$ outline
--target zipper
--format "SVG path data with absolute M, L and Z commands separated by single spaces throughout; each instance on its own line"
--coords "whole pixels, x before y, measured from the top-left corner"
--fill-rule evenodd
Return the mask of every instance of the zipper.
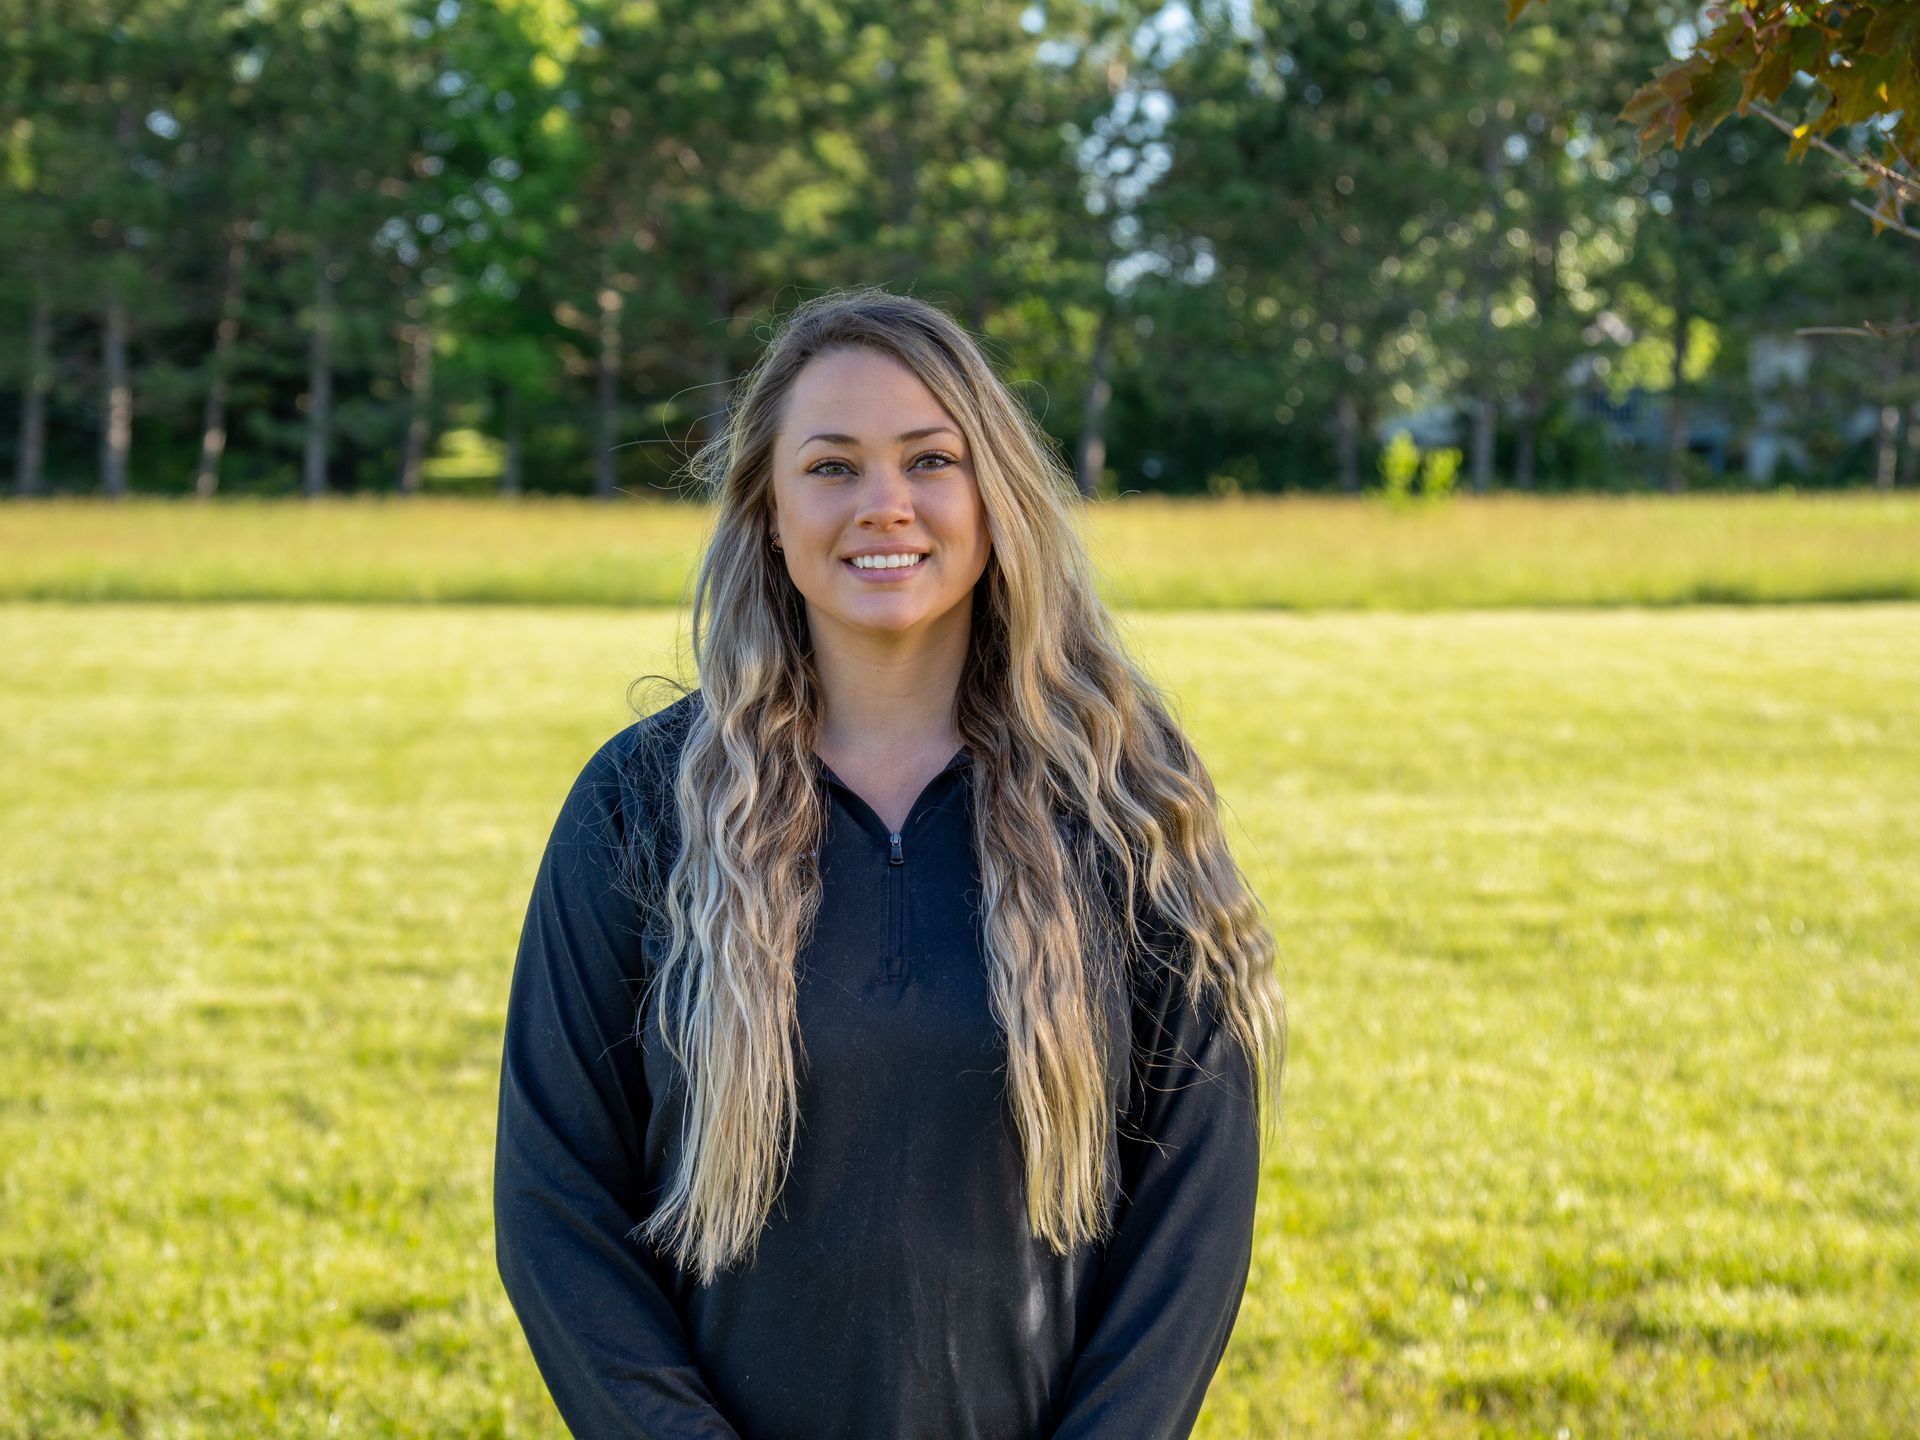
M 894 832 L 889 835 L 890 851 L 888 864 L 889 886 L 889 948 L 887 972 L 890 979 L 900 979 L 904 969 L 903 867 L 904 863 L 901 832 Z

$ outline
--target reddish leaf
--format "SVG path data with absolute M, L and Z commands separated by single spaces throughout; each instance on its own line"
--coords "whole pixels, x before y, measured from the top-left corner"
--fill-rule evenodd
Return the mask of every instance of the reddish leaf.
M 1620 111 L 1620 118 L 1630 122 L 1643 122 L 1655 113 L 1667 109 L 1671 103 L 1670 98 L 1656 86 L 1648 83 L 1635 91 Z
M 1687 103 L 1687 112 L 1701 139 L 1721 123 L 1741 99 L 1741 74 L 1738 65 L 1721 62 L 1697 77 Z
M 1762 64 L 1748 73 L 1742 89 L 1741 102 L 1743 106 L 1757 97 L 1771 103 L 1776 101 L 1794 77 L 1794 68 L 1788 52 L 1777 48 Z

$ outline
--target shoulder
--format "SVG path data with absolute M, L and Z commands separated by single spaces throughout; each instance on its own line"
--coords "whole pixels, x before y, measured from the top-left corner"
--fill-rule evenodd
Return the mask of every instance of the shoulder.
M 611 853 L 607 861 L 632 885 L 660 872 L 660 858 L 671 854 L 677 829 L 674 790 L 685 740 L 702 702 L 698 689 L 651 714 L 631 723 L 603 741 L 580 769 L 564 804 L 560 830 L 570 839 Z
M 620 793 L 630 791 L 641 797 L 655 796 L 663 790 L 670 795 L 688 735 L 704 704 L 702 692 L 696 689 L 660 709 L 625 726 L 602 743 L 583 768 L 581 780 Z

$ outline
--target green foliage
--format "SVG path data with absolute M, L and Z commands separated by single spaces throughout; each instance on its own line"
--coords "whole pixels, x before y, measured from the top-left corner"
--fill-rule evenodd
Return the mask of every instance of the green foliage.
M 1398 505 L 1410 498 L 1420 467 L 1420 451 L 1418 445 L 1406 431 L 1396 431 L 1382 451 L 1378 462 L 1383 481 L 1382 494 L 1389 503 Z
M 1869 150 L 1850 157 L 1877 190 L 1873 234 L 1891 226 L 1909 232 L 1902 211 L 1920 189 L 1912 158 L 1920 149 L 1920 7 L 1911 0 L 1832 0 L 1813 6 L 1793 0 L 1717 0 L 1705 8 L 1706 27 L 1689 55 L 1669 60 L 1631 96 L 1620 115 L 1637 126 L 1643 155 L 1667 143 L 1682 148 L 1691 134 L 1698 145 L 1731 114 L 1761 113 L 1789 134 L 1788 156 L 1799 161 L 1811 145 L 1846 128 L 1871 122 L 1882 150 L 1876 162 Z M 1770 111 L 1803 74 L 1811 81 L 1812 101 L 1797 124 Z M 1510 24 L 1531 4 L 1545 5 L 1548 0 L 1508 0 Z
M 1428 501 L 1444 501 L 1454 493 L 1455 477 L 1463 455 L 1459 449 L 1449 447 L 1430 450 L 1424 457 L 1421 473 L 1421 497 Z
M 1607 389 L 1617 401 L 1635 388 L 1654 394 L 1671 390 L 1675 344 L 1672 334 L 1655 332 L 1638 338 L 1624 348 L 1608 372 Z M 1720 347 L 1720 332 L 1713 322 L 1696 314 L 1689 321 L 1689 343 L 1682 377 L 1687 383 L 1697 385 L 1711 375 Z
M 1430 503 L 1445 501 L 1454 493 L 1456 474 L 1463 454 L 1458 448 L 1435 448 L 1424 453 L 1407 432 L 1397 430 L 1383 450 L 1378 463 L 1383 482 L 1379 494 L 1394 509 L 1415 502 Z
M 427 487 L 443 493 L 483 493 L 497 483 L 504 465 L 505 448 L 501 441 L 469 427 L 449 430 L 442 437 L 439 451 L 424 463 L 423 474 Z
M 1208 477 L 1206 488 L 1209 494 L 1217 498 L 1229 498 L 1255 492 L 1260 489 L 1259 464 L 1253 456 L 1236 455 L 1214 470 Z
M 138 0 L 119 6 L 1 2 L 9 40 L 0 97 L 0 466 L 20 458 L 28 372 L 46 379 L 44 488 L 71 492 L 97 484 L 107 311 L 128 317 L 135 487 L 157 494 L 192 488 L 210 392 L 227 394 L 221 488 L 269 494 L 297 485 L 310 447 L 334 490 L 393 489 L 411 421 L 519 439 L 527 489 L 643 493 L 671 485 L 787 307 L 830 286 L 875 282 L 933 299 L 981 334 L 1065 453 L 1078 450 L 1097 352 L 1113 396 L 1101 422 L 1115 490 L 1217 495 L 1362 488 L 1375 466 L 1371 434 L 1423 395 L 1479 397 L 1542 416 L 1535 490 L 1627 484 L 1546 433 L 1605 315 L 1640 347 L 1624 364 L 1655 363 L 1680 323 L 1737 357 L 1754 334 L 1788 328 L 1818 293 L 1832 314 L 1904 294 L 1905 280 L 1833 236 L 1847 197 L 1830 187 L 1773 188 L 1734 152 L 1744 125 L 1721 121 L 1725 153 L 1640 158 L 1618 117 L 1624 83 L 1665 55 L 1664 34 L 1599 0 L 1563 0 L 1509 28 L 1496 8 L 1343 0 L 1315 6 L 1198 7 L 1179 44 L 1137 47 L 1158 4 L 901 3 L 870 7 L 536 0 L 457 4 L 414 0 Z M 1821 12 L 1841 44 L 1902 42 L 1891 6 Z M 1696 342 L 1686 369 L 1701 389 L 1739 387 L 1740 366 Z M 1828 429 L 1873 382 L 1847 379 L 1813 418 Z M 429 331 L 434 373 L 415 375 L 410 337 Z M 24 343 L 38 314 L 50 322 L 45 354 Z M 1860 96 L 1879 60 L 1839 79 Z M 1502 421 L 1494 472 L 1515 441 Z

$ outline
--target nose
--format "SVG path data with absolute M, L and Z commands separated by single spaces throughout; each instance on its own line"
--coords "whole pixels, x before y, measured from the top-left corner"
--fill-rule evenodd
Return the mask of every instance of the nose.
M 913 517 L 911 480 L 896 464 L 883 462 L 870 466 L 861 488 L 855 523 L 874 528 L 883 528 L 895 522 L 910 522 Z

